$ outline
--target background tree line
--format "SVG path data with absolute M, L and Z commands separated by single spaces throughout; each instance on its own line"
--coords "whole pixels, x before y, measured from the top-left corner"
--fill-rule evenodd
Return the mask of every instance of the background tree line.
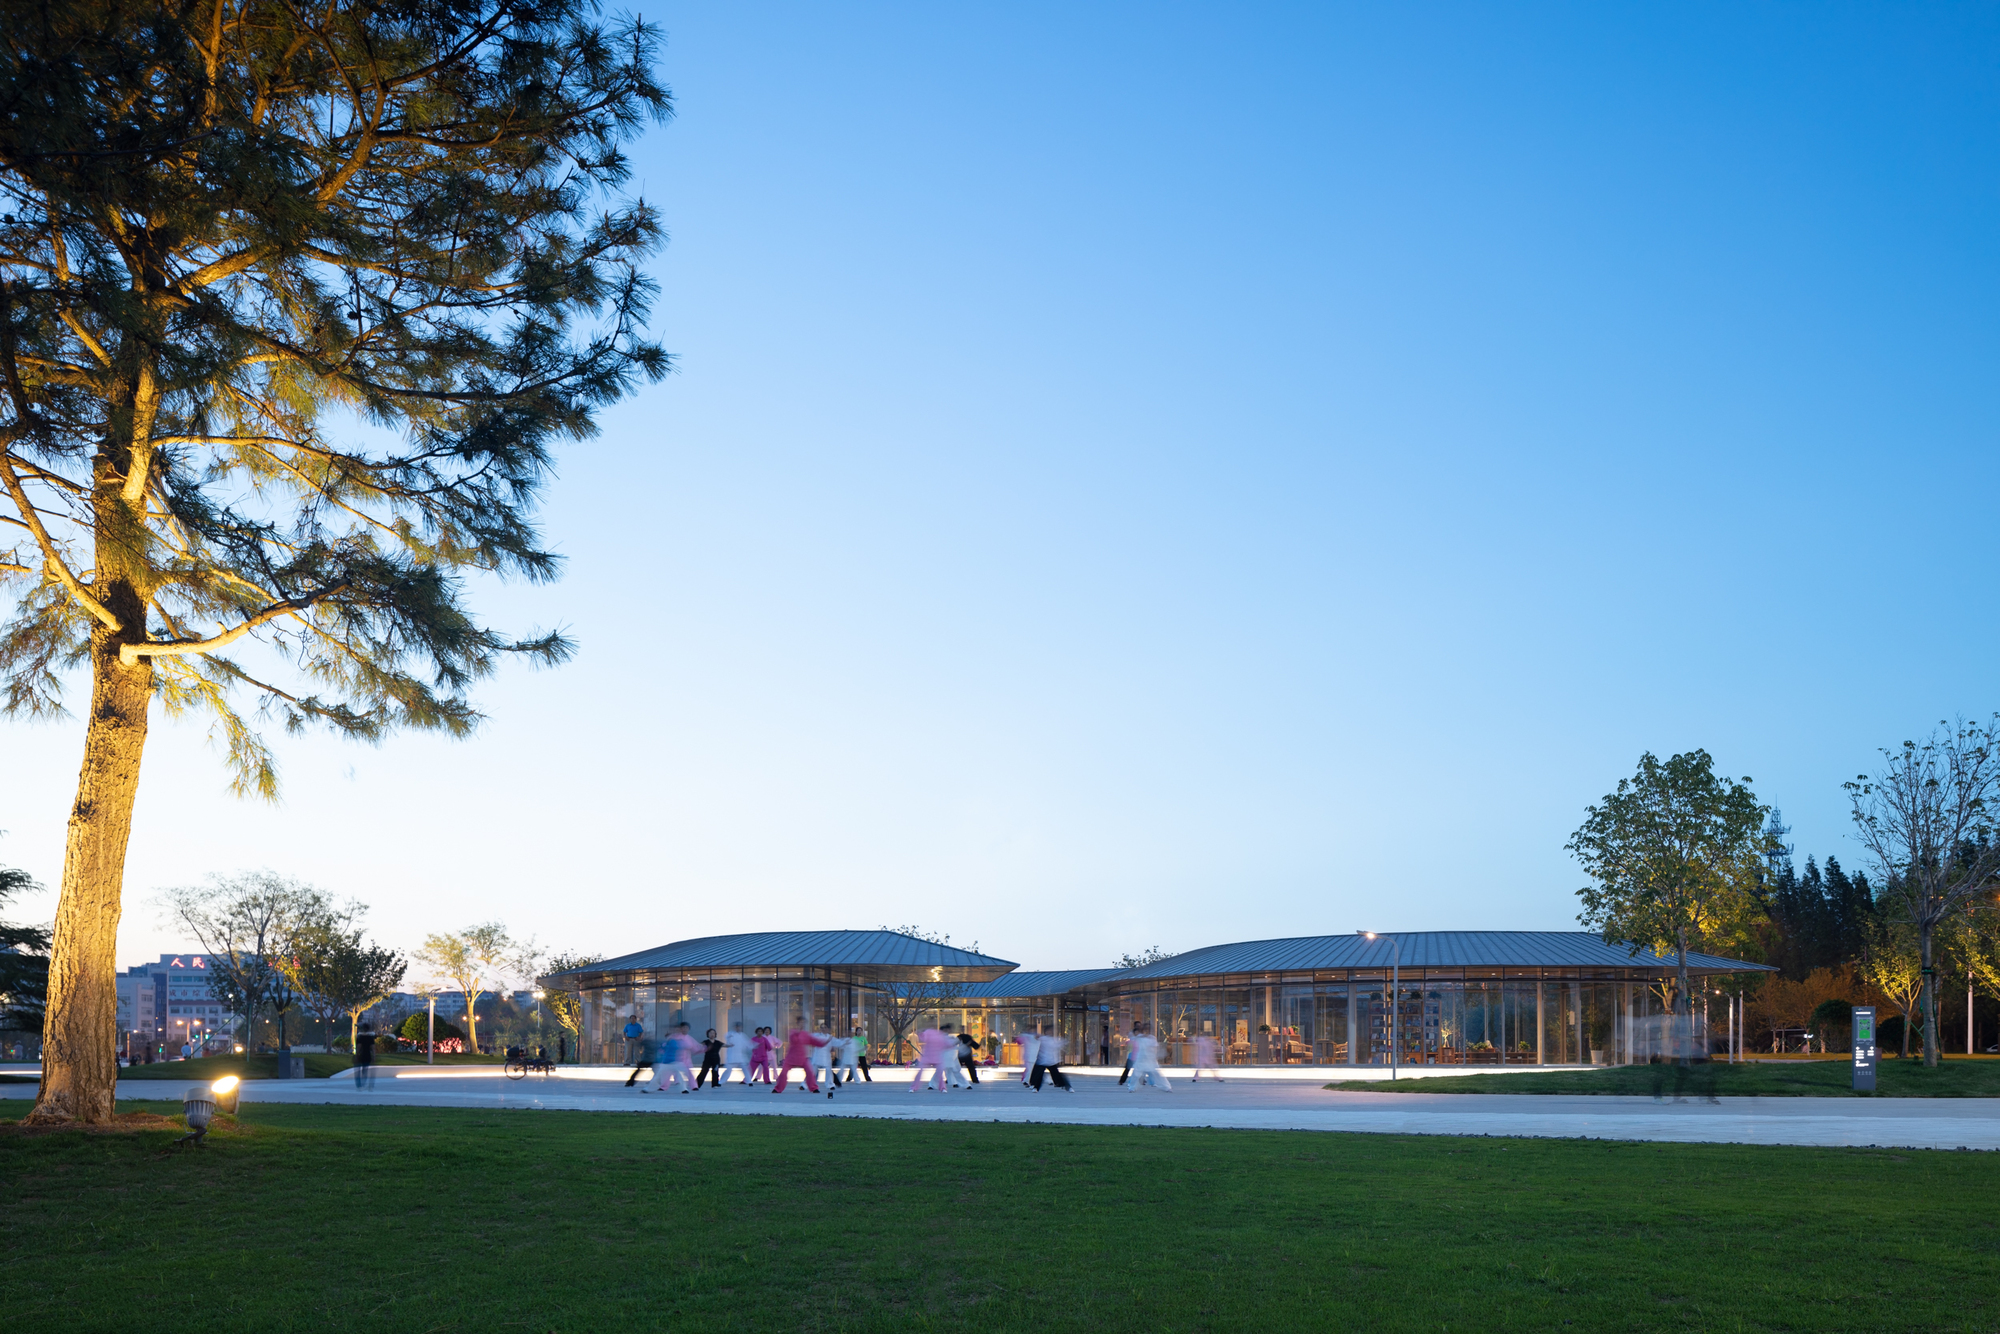
M 1686 956 L 1699 952 L 1771 964 L 1776 975 L 1731 978 L 1718 985 L 1746 1001 L 1745 1037 L 1767 1048 L 1806 1031 L 1845 1044 L 1852 1005 L 1871 1004 L 1886 1012 L 1881 1041 L 1934 1065 L 1944 1046 L 1940 1020 L 1949 1005 L 1962 1026 L 1967 1012 L 1955 1004 L 1965 988 L 2000 1001 L 2000 835 L 1993 812 L 2000 801 L 2000 714 L 1989 723 L 1943 723 L 1926 738 L 1882 750 L 1881 769 L 1844 784 L 1856 833 L 1871 866 L 1851 874 L 1833 857 L 1797 869 L 1780 814 L 1757 802 L 1749 783 L 1718 776 L 1706 751 L 1641 759 L 1636 773 L 1590 809 L 1568 846 L 1590 875 L 1579 920 L 1613 942 L 1678 958 L 1677 976 L 1661 987 L 1670 1010 L 1683 1021 L 1687 1056 L 1708 1048 L 1711 1036 L 1697 1033 Z

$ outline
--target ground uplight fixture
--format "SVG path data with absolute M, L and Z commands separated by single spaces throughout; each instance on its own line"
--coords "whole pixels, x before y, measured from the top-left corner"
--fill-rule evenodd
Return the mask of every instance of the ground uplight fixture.
M 177 1145 L 192 1142 L 201 1144 L 216 1108 L 211 1089 L 205 1086 L 195 1086 L 187 1089 L 184 1095 L 184 1116 L 190 1132 L 176 1141 Z
M 214 1082 L 210 1087 L 218 1109 L 232 1115 L 236 1112 L 240 1081 L 237 1076 L 228 1075 Z

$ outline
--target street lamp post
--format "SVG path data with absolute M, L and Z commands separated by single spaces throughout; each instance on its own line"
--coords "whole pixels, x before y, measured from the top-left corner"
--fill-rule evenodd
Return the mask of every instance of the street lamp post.
M 435 1010 L 436 998 L 434 994 L 428 998 L 429 1004 L 429 1013 L 427 1035 L 427 1064 L 434 1064 L 435 1032 Z
M 1399 975 L 1400 961 L 1400 939 L 1390 934 L 1387 939 L 1392 946 L 1392 981 L 1389 991 L 1390 1045 L 1392 1061 L 1392 1083 L 1398 1079 L 1400 987 Z M 1357 935 L 1371 942 L 1381 939 L 1381 933 L 1358 931 Z

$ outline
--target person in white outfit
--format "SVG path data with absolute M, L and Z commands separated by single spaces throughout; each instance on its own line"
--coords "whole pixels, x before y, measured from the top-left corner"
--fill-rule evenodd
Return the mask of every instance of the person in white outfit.
M 1215 1082 L 1221 1082 L 1219 1072 L 1219 1045 L 1213 1036 L 1205 1034 L 1194 1037 L 1193 1041 L 1195 1064 L 1193 1079 L 1197 1083 L 1203 1072 L 1207 1071 Z
M 1128 1087 L 1136 1089 L 1143 1083 L 1150 1082 L 1163 1089 L 1171 1092 L 1171 1085 L 1161 1071 L 1158 1062 L 1158 1040 L 1149 1032 L 1136 1025 L 1130 1046 L 1132 1058 L 1131 1080 Z
M 1056 1087 L 1065 1091 L 1073 1091 L 1067 1078 L 1060 1068 L 1065 1041 L 1061 1035 L 1052 1033 L 1042 1035 L 1038 1042 L 1036 1060 L 1030 1087 L 1037 1092 L 1041 1090 L 1045 1076 L 1051 1077 Z
M 722 1082 L 727 1083 L 730 1070 L 740 1072 L 742 1082 L 747 1085 L 750 1078 L 751 1043 L 749 1038 L 743 1031 L 741 1023 L 732 1026 L 725 1042 L 724 1068 Z
M 821 1080 L 831 1086 L 840 1048 L 844 1045 L 839 1039 L 835 1039 L 826 1028 L 822 1027 L 815 1030 L 818 1035 L 826 1039 L 825 1043 L 814 1048 L 812 1055 L 813 1063 L 818 1069 Z
M 835 1072 L 841 1083 L 852 1083 L 857 1077 L 859 1072 L 858 1068 L 862 1047 L 862 1040 L 858 1030 L 853 1035 L 837 1041 L 832 1045 L 838 1049 L 836 1060 Z
M 949 1086 L 964 1089 L 970 1087 L 959 1057 L 961 1046 L 953 1024 L 945 1023 L 939 1027 L 948 1045 L 938 1054 L 941 1063 L 940 1072 L 949 1082 Z
M 1025 1030 L 1017 1036 L 1021 1051 L 1022 1068 L 1021 1081 L 1024 1085 L 1029 1084 L 1034 1069 L 1037 1064 L 1040 1038 L 1036 1031 Z

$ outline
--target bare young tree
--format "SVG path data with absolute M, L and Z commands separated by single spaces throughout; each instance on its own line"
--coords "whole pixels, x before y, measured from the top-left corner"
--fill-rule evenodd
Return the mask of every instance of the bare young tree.
M 170 888 L 161 897 L 173 917 L 196 938 L 210 959 L 210 990 L 227 1004 L 240 1005 L 247 1043 L 260 1012 L 268 1006 L 274 1008 L 280 1024 L 280 1050 L 284 1050 L 284 1014 L 297 999 L 297 991 L 279 964 L 292 958 L 294 939 L 335 917 L 335 911 L 319 889 L 267 870 L 212 877 L 203 886 Z
M 922 978 L 881 984 L 876 1010 L 890 1027 L 892 1036 L 892 1059 L 900 1061 L 907 1034 L 925 1015 L 939 1010 L 945 1002 L 959 995 L 962 984 L 945 980 L 943 967 L 932 967 Z M 883 926 L 879 928 L 942 946 L 950 946 L 950 935 L 911 925 L 897 927 Z M 977 954 L 980 946 L 975 941 L 970 951 Z
M 1858 837 L 1871 856 L 1881 876 L 1881 895 L 1915 931 L 1923 985 L 1920 1003 L 1925 1066 L 1938 1064 L 1936 954 L 1941 928 L 1988 892 L 2000 871 L 2000 844 L 1993 806 L 2000 789 L 2000 713 L 1987 723 L 1943 722 L 1926 738 L 1883 751 L 1883 770 L 1845 784 Z

